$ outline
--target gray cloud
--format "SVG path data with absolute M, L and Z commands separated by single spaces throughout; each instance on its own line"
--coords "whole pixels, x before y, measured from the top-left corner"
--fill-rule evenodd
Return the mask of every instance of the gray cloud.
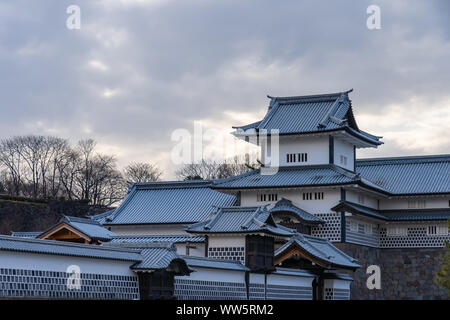
M 2 110 L 3 116 L 0 120 L 0 136 L 29 133 L 61 135 L 76 140 L 83 137 L 93 137 L 107 150 L 117 152 L 121 165 L 133 160 L 163 161 L 170 177 L 171 166 L 166 161 L 171 148 L 170 133 L 178 127 L 192 128 L 192 121 L 199 119 L 223 122 L 227 114 L 254 113 L 257 121 L 268 102 L 264 95 L 295 95 L 355 89 L 352 97 L 356 115 L 374 117 L 389 124 L 390 115 L 386 113 L 394 104 L 399 112 L 410 113 L 414 99 L 421 101 L 423 108 L 414 107 L 417 121 L 423 121 L 422 111 L 441 109 L 448 118 L 450 73 L 449 1 L 376 1 L 381 8 L 382 30 L 371 31 L 366 28 L 366 8 L 372 1 L 225 1 L 167 1 L 153 2 L 87 1 L 17 1 L 0 4 L 0 59 Z M 402 126 L 398 120 L 384 127 L 368 121 L 365 129 L 381 135 L 407 131 L 414 135 L 429 134 L 430 127 Z M 427 152 L 420 143 L 417 148 L 406 148 L 390 135 L 387 139 L 392 146 L 386 146 L 375 152 L 378 156 Z M 66 7 L 73 3 L 80 5 L 82 13 L 82 30 L 65 29 Z M 448 141 L 443 141 L 431 150 L 436 153 L 450 153 Z M 444 126 L 450 119 L 440 119 Z

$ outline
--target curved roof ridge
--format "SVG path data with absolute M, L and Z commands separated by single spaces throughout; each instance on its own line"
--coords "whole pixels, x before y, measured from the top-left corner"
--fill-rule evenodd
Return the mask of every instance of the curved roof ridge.
M 439 162 L 443 162 L 450 161 L 450 154 L 438 154 L 434 155 L 421 155 L 403 156 L 387 157 L 365 158 L 356 159 L 357 164 L 367 165 L 371 165 L 372 161 L 374 166 L 378 162 L 396 162 L 400 163 L 403 161 L 408 161 L 411 163 L 420 163 Z
M 302 95 L 300 96 L 273 96 L 267 95 L 267 97 L 271 99 L 282 100 L 297 100 L 315 98 L 330 97 L 339 96 L 343 94 L 347 94 L 353 91 L 353 89 L 350 89 L 350 90 L 338 92 L 323 94 Z

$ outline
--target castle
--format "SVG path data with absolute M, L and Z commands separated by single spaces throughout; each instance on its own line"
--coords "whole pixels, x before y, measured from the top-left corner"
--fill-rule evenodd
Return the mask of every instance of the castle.
M 267 113 L 261 121 L 234 128 L 236 137 L 260 146 L 262 167 L 244 174 L 224 179 L 134 183 L 119 208 L 85 219 L 66 217 L 50 229 L 35 233 L 16 233 L 11 236 L 0 236 L 0 276 L 3 280 L 0 289 L 0 297 L 27 297 L 34 296 L 51 298 L 148 299 L 168 298 L 191 299 L 446 299 L 446 292 L 433 283 L 445 242 L 450 240 L 447 221 L 450 217 L 450 155 L 356 159 L 356 148 L 376 148 L 383 143 L 380 137 L 363 131 L 358 127 L 349 97 L 350 91 L 338 93 L 289 97 L 271 97 Z M 366 286 L 368 266 L 378 266 L 381 273 L 381 288 L 375 289 Z M 79 265 L 79 285 L 76 290 L 65 287 L 68 265 Z

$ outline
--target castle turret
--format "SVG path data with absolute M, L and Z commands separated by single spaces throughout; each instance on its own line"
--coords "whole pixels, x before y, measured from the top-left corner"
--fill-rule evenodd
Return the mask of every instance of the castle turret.
M 382 143 L 379 136 L 374 136 L 359 129 L 356 123 L 348 94 L 351 90 L 345 92 L 305 96 L 283 97 L 270 97 L 270 104 L 263 120 L 245 126 L 233 127 L 236 131 L 232 133 L 237 137 L 261 146 L 261 161 L 267 166 L 296 166 L 333 164 L 351 171 L 355 171 L 355 164 L 356 148 L 376 147 Z M 273 161 L 275 156 L 278 161 Z M 273 145 L 278 142 L 278 146 Z

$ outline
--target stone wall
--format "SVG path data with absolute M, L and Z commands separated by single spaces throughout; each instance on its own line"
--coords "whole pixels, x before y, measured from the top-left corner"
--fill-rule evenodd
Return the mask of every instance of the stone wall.
M 435 282 L 435 275 L 440 265 L 440 256 L 445 252 L 444 248 L 385 249 L 381 249 L 345 243 L 335 243 L 336 246 L 351 256 L 357 259 L 361 267 L 353 274 L 354 280 L 351 286 L 351 299 L 449 299 L 446 290 L 440 288 Z M 369 290 L 366 285 L 366 281 L 369 275 L 366 274 L 366 270 L 369 265 L 378 265 L 381 270 L 381 289 L 377 289 Z

